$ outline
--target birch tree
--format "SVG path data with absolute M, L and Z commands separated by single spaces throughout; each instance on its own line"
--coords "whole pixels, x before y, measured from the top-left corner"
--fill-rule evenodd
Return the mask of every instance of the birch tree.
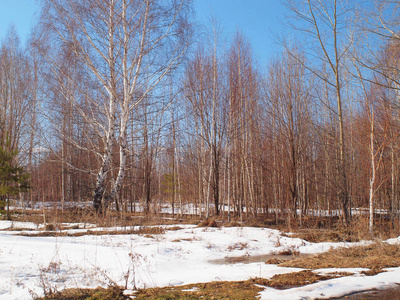
M 142 1 L 130 0 L 90 0 L 86 1 L 72 0 L 45 0 L 43 6 L 42 23 L 53 43 L 57 46 L 69 49 L 73 59 L 77 62 L 84 77 L 92 88 L 93 94 L 81 92 L 90 104 L 90 109 L 85 112 L 76 100 L 71 99 L 75 108 L 99 136 L 101 141 L 97 148 L 97 155 L 101 161 L 96 177 L 96 185 L 94 191 L 93 204 L 96 211 L 101 211 L 117 197 L 125 177 L 128 152 L 127 136 L 129 119 L 133 110 L 147 97 L 156 92 L 156 88 L 168 73 L 175 69 L 184 57 L 190 38 L 190 27 L 188 21 L 190 1 L 172 0 L 163 1 L 151 0 Z M 110 193 L 106 195 L 106 187 L 110 174 L 114 146 L 119 147 L 117 174 L 113 181 Z M 49 57 L 48 61 L 55 73 L 62 72 L 61 66 L 56 59 Z M 73 82 L 79 88 L 80 83 Z

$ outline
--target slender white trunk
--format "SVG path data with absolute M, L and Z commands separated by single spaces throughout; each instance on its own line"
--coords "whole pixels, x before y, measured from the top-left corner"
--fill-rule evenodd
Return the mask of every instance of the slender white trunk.
M 371 238 L 373 238 L 374 222 L 374 186 L 376 174 L 374 146 L 374 116 L 373 109 L 370 110 L 372 110 L 371 114 L 371 118 L 370 123 L 371 121 L 370 142 L 370 148 L 371 170 L 371 175 L 369 189 L 369 231 Z
M 127 128 L 129 119 L 130 105 L 133 95 L 133 91 L 135 91 L 136 85 L 140 71 L 143 57 L 143 50 L 147 27 L 147 20 L 149 9 L 149 1 L 147 1 L 142 31 L 142 37 L 139 52 L 139 58 L 135 69 L 135 75 L 132 82 L 129 81 L 130 77 L 129 73 L 131 72 L 128 66 L 128 62 L 129 38 L 131 34 L 129 30 L 127 11 L 127 4 L 126 0 L 123 0 L 122 5 L 122 19 L 124 35 L 122 67 L 123 73 L 123 98 L 120 102 L 121 110 L 119 143 L 119 153 L 120 161 L 118 174 L 109 197 L 109 201 L 118 200 L 117 198 L 125 176 L 127 156 L 128 156 L 127 145 Z
M 103 196 L 104 194 L 106 181 L 110 168 L 112 153 L 112 149 L 114 144 L 115 132 L 116 108 L 116 88 L 115 60 L 114 53 L 115 49 L 114 38 L 114 6 L 111 2 L 109 12 L 109 26 L 108 33 L 109 37 L 108 53 L 110 72 L 108 91 L 109 95 L 108 120 L 107 132 L 106 132 L 104 153 L 102 159 L 102 165 L 97 176 L 96 185 L 93 204 L 96 211 L 101 211 L 104 209 Z

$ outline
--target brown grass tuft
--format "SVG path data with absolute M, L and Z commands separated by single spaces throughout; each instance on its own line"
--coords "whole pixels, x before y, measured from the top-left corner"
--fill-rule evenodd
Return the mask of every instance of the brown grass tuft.
M 106 289 L 99 287 L 95 289 L 67 289 L 63 291 L 48 295 L 42 298 L 38 298 L 37 300 L 81 300 L 85 299 L 90 300 L 124 300 L 131 299 L 127 296 L 123 295 L 123 289 L 117 286 L 113 286 Z
M 218 282 L 214 282 L 172 287 L 155 288 L 140 290 L 135 295 L 135 299 L 141 299 L 152 300 L 161 299 L 165 300 L 174 299 L 186 299 L 184 300 L 193 299 L 222 299 L 226 300 L 231 299 L 245 300 L 248 299 L 256 299 L 257 294 L 263 289 L 256 286 L 254 281 L 248 281 L 226 282 L 220 281 Z
M 369 230 L 369 217 L 363 215 L 353 217 L 350 228 L 346 228 L 340 223 L 339 219 L 332 217 L 331 218 L 325 217 L 307 217 L 307 222 L 303 223 L 308 227 L 298 228 L 295 231 L 294 236 L 312 242 L 357 242 L 363 240 L 368 240 L 371 238 Z M 398 220 L 392 220 L 386 216 L 377 215 L 375 218 L 375 226 L 374 237 L 384 240 L 389 238 L 393 238 L 399 236 L 399 227 Z M 284 231 L 287 228 L 277 228 Z
M 235 221 L 231 221 L 228 223 L 224 224 L 224 227 L 240 227 L 241 225 L 241 224 Z
M 215 219 L 214 218 L 210 218 L 208 219 L 207 219 L 199 223 L 198 227 L 219 227 Z
M 274 264 L 276 265 L 284 263 L 287 260 L 284 260 L 280 258 L 273 258 L 269 259 L 264 263 L 269 264 Z
M 331 250 L 317 255 L 304 257 L 282 263 L 280 266 L 289 267 L 294 267 L 310 269 L 331 268 L 367 268 L 375 272 L 379 272 L 384 268 L 400 266 L 400 245 L 393 245 L 382 242 L 378 242 L 365 246 L 343 247 Z
M 315 273 L 310 270 L 304 270 L 302 271 L 275 275 L 270 279 L 264 285 L 270 286 L 276 288 L 284 289 L 297 286 L 301 286 L 310 284 L 325 280 L 331 279 L 333 277 L 329 275 L 320 275 Z
M 322 229 L 299 229 L 298 232 L 294 233 L 293 236 L 294 237 L 306 240 L 310 242 L 316 243 L 325 242 L 337 242 L 354 241 L 354 240 L 355 239 L 350 239 L 349 234 L 345 230 L 335 229 L 324 230 Z M 359 239 L 356 239 L 355 241 L 359 241 Z
M 46 224 L 44 230 L 49 231 L 56 231 L 57 229 L 56 225 L 51 223 L 50 224 Z

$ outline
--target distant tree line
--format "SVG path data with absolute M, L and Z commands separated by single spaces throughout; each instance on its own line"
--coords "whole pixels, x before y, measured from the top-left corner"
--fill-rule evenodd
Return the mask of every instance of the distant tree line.
M 166 202 L 172 204 L 172 214 L 190 213 L 206 217 L 217 215 L 239 218 L 272 217 L 301 222 L 309 214 L 339 214 L 345 226 L 351 224 L 351 211 L 360 208 L 369 209 L 371 231 L 374 223 L 374 212 L 385 211 L 395 220 L 399 218 L 400 200 L 400 122 L 400 72 L 399 1 L 286 0 L 290 38 L 278 38 L 283 50 L 264 66 L 259 65 L 245 36 L 239 32 L 232 37 L 225 36 L 214 19 L 206 30 L 192 24 L 193 13 L 190 1 L 124 0 L 46 0 L 41 2 L 43 12 L 24 49 L 11 27 L 0 48 L 0 142 L 8 144 L 10 153 L 19 153 L 15 165 L 22 166 L 30 173 L 30 192 L 18 194 L 26 205 L 48 201 L 61 203 L 63 210 L 67 204 L 91 201 L 97 213 L 113 208 L 121 212 L 137 211 L 138 205 L 147 213 L 158 213 Z

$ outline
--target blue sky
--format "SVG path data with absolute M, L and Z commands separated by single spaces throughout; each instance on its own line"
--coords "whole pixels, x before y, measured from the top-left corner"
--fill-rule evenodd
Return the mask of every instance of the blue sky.
M 32 28 L 35 23 L 35 19 L 39 13 L 39 4 L 37 0 L 0 0 L 0 40 L 3 40 L 11 24 L 15 24 L 14 25 L 21 40 L 23 42 L 27 39 Z
M 206 25 L 210 23 L 210 17 L 214 16 L 218 22 L 223 32 L 231 37 L 235 34 L 237 30 L 241 31 L 247 38 L 250 42 L 253 48 L 255 56 L 263 66 L 273 54 L 278 52 L 279 48 L 276 44 L 274 35 L 282 33 L 286 28 L 281 24 L 285 14 L 285 8 L 280 0 L 193 0 L 196 15 L 199 22 Z
M 223 33 L 230 37 L 234 35 L 237 30 L 241 31 L 249 40 L 253 48 L 255 56 L 263 66 L 273 54 L 278 52 L 278 48 L 275 44 L 274 39 L 274 35 L 285 30 L 280 21 L 284 18 L 285 10 L 279 0 L 193 0 L 197 21 L 202 24 L 206 25 L 210 24 L 211 15 L 215 17 L 219 24 Z M 39 12 L 39 2 L 36 0 L 0 0 L 0 40 L 3 40 L 6 33 L 10 25 L 14 24 L 22 42 L 28 38 L 31 29 Z

